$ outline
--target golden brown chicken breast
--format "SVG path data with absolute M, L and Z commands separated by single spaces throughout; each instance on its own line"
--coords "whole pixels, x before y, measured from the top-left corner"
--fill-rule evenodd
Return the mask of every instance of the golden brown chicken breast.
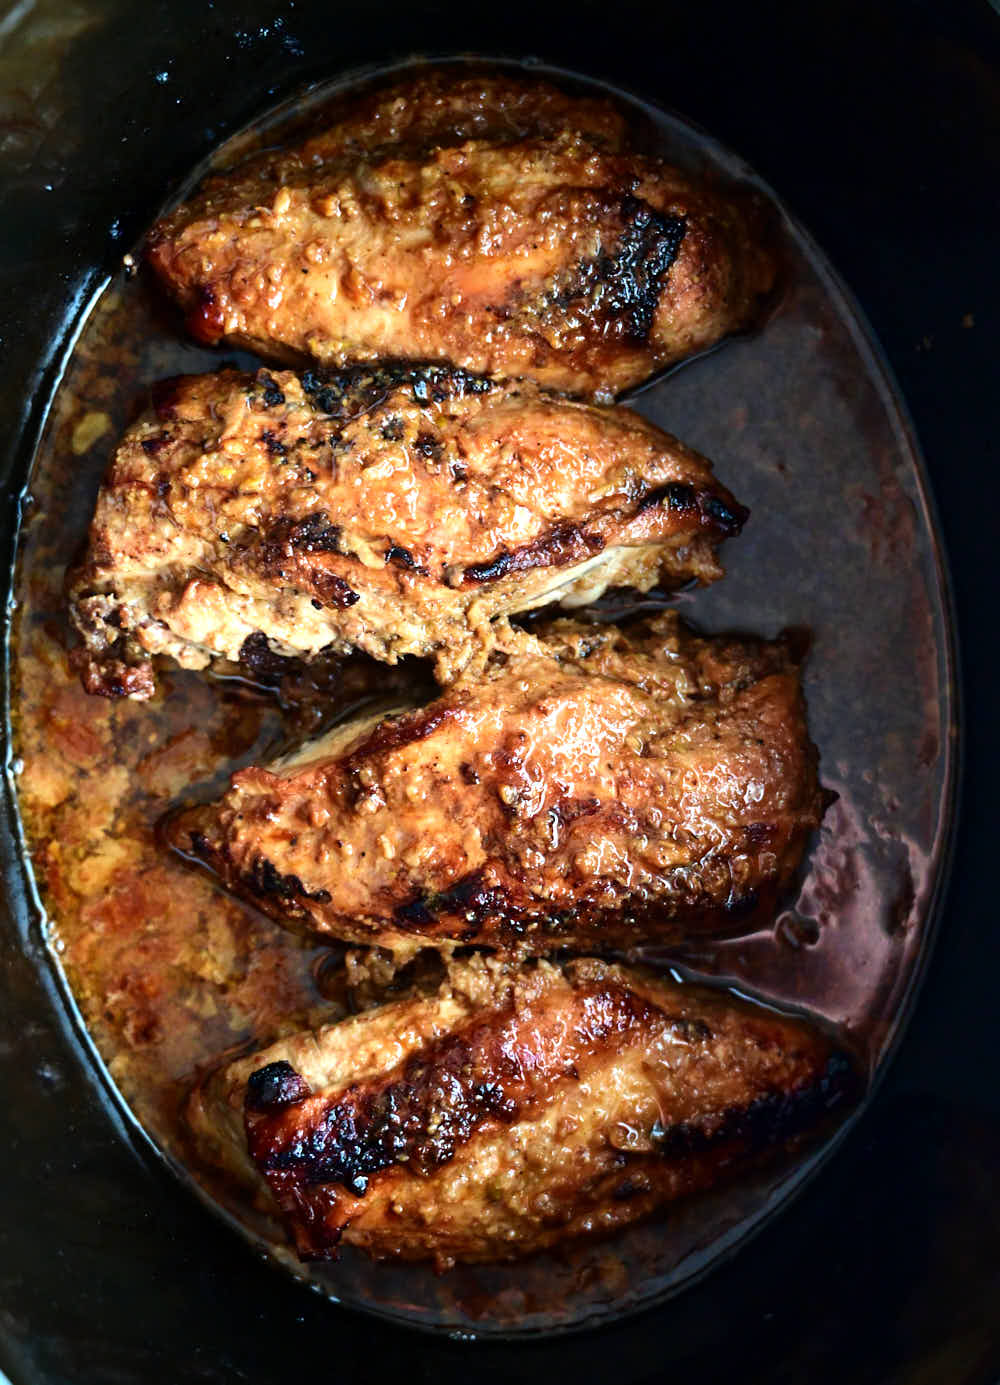
M 766 1150 L 787 1145 L 854 1099 L 860 1086 L 854 1064 L 827 1037 L 805 1024 L 729 995 L 590 960 L 555 967 L 544 962 L 512 972 L 493 963 L 456 967 L 437 996 L 401 1000 L 316 1031 L 289 1037 L 216 1073 L 192 1095 L 188 1116 L 202 1156 L 256 1189 L 262 1176 L 302 1258 L 330 1257 L 341 1243 L 360 1247 L 377 1257 L 435 1260 L 441 1269 L 459 1261 L 507 1260 L 576 1237 L 611 1232 L 739 1170 Z
M 718 188 L 626 147 L 624 121 L 608 104 L 564 95 L 548 85 L 505 74 L 477 76 L 453 69 L 406 77 L 358 103 L 304 142 L 210 179 L 201 192 L 154 227 L 147 252 L 151 265 L 186 311 L 191 331 L 202 341 L 229 340 L 292 364 L 309 357 L 331 366 L 380 357 L 445 361 L 471 370 L 534 379 L 552 387 L 605 399 L 750 323 L 774 280 L 774 259 L 766 247 L 761 209 L 750 195 Z
M 670 613 L 622 629 L 558 621 L 537 637 L 514 631 L 482 671 L 466 673 L 430 705 L 346 723 L 281 765 L 241 770 L 222 801 L 185 812 L 167 829 L 174 846 L 207 864 L 230 886 L 282 922 L 404 952 L 418 945 L 473 944 L 537 954 L 565 946 L 589 951 L 750 930 L 767 920 L 822 814 L 816 752 L 808 737 L 798 668 L 786 642 L 697 638 Z
M 721 539 L 738 532 L 746 515 L 701 457 L 627 410 L 578 404 L 547 394 L 530 382 L 503 384 L 434 366 L 356 369 L 322 381 L 310 374 L 224 372 L 166 382 L 154 391 L 155 408 L 126 433 L 101 488 L 84 558 L 67 579 L 73 620 L 85 640 L 79 659 L 88 691 L 148 697 L 154 688 L 150 656 L 165 653 L 191 669 L 267 648 L 272 654 L 304 657 L 356 647 L 392 664 L 406 654 L 437 656 L 443 678 L 490 640 L 492 618 L 557 600 L 569 605 L 590 601 L 611 585 L 652 586 L 720 576 L 715 550 Z

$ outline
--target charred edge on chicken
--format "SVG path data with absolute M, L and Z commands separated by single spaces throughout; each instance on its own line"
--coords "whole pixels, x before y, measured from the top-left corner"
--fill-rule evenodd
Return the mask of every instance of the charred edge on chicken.
M 680 1031 L 689 1045 L 710 1042 L 714 1034 L 706 1023 L 667 1015 L 628 990 L 600 987 L 577 995 L 579 1010 L 572 1043 L 541 1079 L 534 1074 L 530 1085 L 506 1049 L 513 1013 L 446 1036 L 410 1058 L 399 1073 L 369 1084 L 357 1084 L 300 1123 L 273 1132 L 285 1144 L 265 1150 L 268 1131 L 259 1143 L 259 1165 L 264 1172 L 294 1174 L 306 1185 L 340 1184 L 358 1197 L 366 1193 L 370 1177 L 399 1164 L 424 1177 L 454 1158 L 458 1149 L 488 1122 L 514 1123 L 538 1090 L 578 1076 L 579 1048 L 591 1051 L 640 1029 Z M 680 1160 L 729 1144 L 750 1155 L 796 1136 L 860 1095 L 861 1085 L 857 1068 L 843 1052 L 834 1052 L 819 1075 L 789 1090 L 769 1092 L 747 1104 L 711 1113 L 700 1120 L 653 1126 L 651 1137 L 654 1151 L 666 1160 Z M 245 1102 L 247 1113 L 278 1116 L 311 1095 L 311 1089 L 291 1065 L 280 1061 L 255 1072 L 248 1081 Z M 588 1012 L 586 998 L 599 992 L 600 1005 Z
M 388 362 L 379 364 L 364 364 L 330 372 L 306 371 L 301 377 L 302 388 L 318 410 L 345 423 L 375 409 L 385 401 L 393 391 L 403 386 L 411 387 L 414 402 L 422 405 L 435 404 L 471 395 L 484 394 L 494 388 L 494 382 L 456 367 L 431 363 Z
M 575 993 L 576 1023 L 565 1052 L 555 1056 L 545 1073 L 527 1079 L 509 1046 L 516 1044 L 520 1018 L 513 1008 L 437 1040 L 409 1058 L 397 1072 L 371 1084 L 360 1083 L 348 1089 L 308 1123 L 308 1134 L 299 1126 L 295 1140 L 269 1152 L 261 1149 L 260 1166 L 264 1172 L 294 1172 L 307 1184 L 339 1183 L 359 1195 L 366 1190 L 369 1177 L 400 1162 L 423 1176 L 453 1159 L 458 1148 L 489 1120 L 510 1124 L 520 1115 L 526 1097 L 564 1078 L 576 1076 L 580 1048 L 588 1049 L 641 1027 L 663 1022 L 664 1017 L 634 993 L 619 987 L 595 986 Z M 251 1110 L 258 1110 L 262 1087 L 270 1090 L 273 1079 L 266 1075 L 248 1083 L 246 1099 Z M 588 999 L 599 994 L 600 1005 L 588 1007 Z M 291 1074 L 281 1073 L 277 1077 L 287 1087 Z

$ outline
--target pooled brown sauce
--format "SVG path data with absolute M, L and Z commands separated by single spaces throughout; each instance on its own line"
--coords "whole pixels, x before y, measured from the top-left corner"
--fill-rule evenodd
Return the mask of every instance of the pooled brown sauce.
M 88 696 L 70 669 L 63 578 L 85 535 L 100 479 L 123 429 L 140 411 L 155 380 L 251 359 L 192 345 L 144 272 L 121 274 L 108 286 L 82 332 L 58 392 L 35 462 L 21 543 L 12 672 L 17 787 L 33 870 L 46 911 L 48 939 L 110 1074 L 139 1121 L 169 1155 L 190 1164 L 179 1108 L 196 1074 L 224 1054 L 327 1022 L 345 1011 L 340 952 L 285 931 L 161 847 L 156 825 L 177 803 L 218 791 L 235 768 L 264 760 L 320 724 L 424 676 L 411 665 L 393 671 L 358 656 L 330 666 L 311 691 L 267 689 L 244 678 L 188 674 L 165 664 L 154 699 L 143 704 Z M 940 837 L 930 767 L 942 751 L 939 740 L 928 764 L 924 828 L 897 824 L 882 785 L 911 773 L 907 747 L 939 734 L 931 601 L 915 578 L 907 618 L 927 641 L 915 654 L 925 686 L 906 726 L 866 779 L 881 816 L 876 820 L 857 771 L 832 744 L 841 695 L 828 687 L 842 653 L 832 642 L 813 659 L 815 689 L 808 688 L 824 783 L 841 791 L 810 860 L 801 896 L 771 930 L 685 959 L 694 968 L 842 1023 L 873 1066 L 884 1048 L 912 969 L 919 930 L 911 926 L 928 907 Z M 644 1271 L 661 1277 L 671 1272 L 655 1228 L 636 1231 L 629 1269 L 611 1248 L 574 1251 L 564 1274 L 493 1281 L 474 1277 L 439 1314 L 451 1324 L 482 1316 L 509 1324 L 530 1312 L 558 1316 L 553 1304 L 572 1292 L 591 1305 L 638 1293 Z M 785 363 L 803 360 L 821 308 L 844 334 L 819 282 L 805 276 L 760 368 L 742 362 L 747 399 Z M 677 1213 L 677 1261 L 695 1254 L 761 1210 L 760 1192 L 739 1186 L 705 1219 L 696 1210 Z M 766 541 L 768 517 L 749 490 L 786 484 L 747 442 L 745 477 L 735 444 L 717 458 L 720 477 L 755 506 L 749 533 Z M 692 376 L 692 387 L 666 386 L 676 404 L 667 424 L 683 435 L 688 419 L 720 416 L 711 390 Z M 436 1317 L 407 1280 L 358 1270 L 359 1299 L 381 1284 L 399 1314 Z M 796 419 L 820 456 L 820 408 L 789 398 L 778 423 Z M 259 1218 L 203 1169 L 199 1178 L 258 1230 Z M 898 879 L 895 931 L 883 917 L 888 875 Z M 732 396 L 730 438 L 746 425 L 746 406 Z M 708 604 L 710 627 L 727 618 L 726 592 Z M 872 443 L 872 454 L 896 486 L 893 455 Z M 638 404 L 660 423 L 666 413 L 650 391 Z M 724 372 L 717 398 L 725 398 L 726 353 L 703 366 Z M 690 440 L 713 455 L 710 426 Z M 827 405 L 834 431 L 842 404 L 840 395 Z M 861 504 L 844 480 L 845 505 Z M 829 352 L 847 350 L 834 332 Z

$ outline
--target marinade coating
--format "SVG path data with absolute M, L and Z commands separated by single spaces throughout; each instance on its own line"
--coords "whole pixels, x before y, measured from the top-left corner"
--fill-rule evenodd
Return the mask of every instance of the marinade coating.
M 503 73 L 477 76 L 453 69 L 404 77 L 290 147 L 210 178 L 195 196 L 155 225 L 148 242 L 148 261 L 187 314 L 189 329 L 203 342 L 226 340 L 293 364 L 309 358 L 334 366 L 373 358 L 430 359 L 508 377 L 531 377 L 550 387 L 606 399 L 752 322 L 774 282 L 775 268 L 760 202 L 749 192 L 724 189 L 628 148 L 624 121 L 609 103 L 565 95 L 549 85 Z
M 331 1257 L 341 1243 L 360 1247 L 378 1258 L 432 1259 L 443 1269 L 458 1261 L 508 1260 L 577 1237 L 611 1232 L 740 1170 L 764 1151 L 788 1145 L 854 1099 L 860 1086 L 855 1065 L 826 1035 L 800 1021 L 721 993 L 586 958 L 557 967 L 544 962 L 518 970 L 486 965 L 456 967 L 436 997 L 405 999 L 310 1033 L 293 1035 L 212 1075 L 193 1095 L 187 1114 L 202 1156 L 257 1190 L 263 1178 L 302 1258 Z
M 536 955 L 567 947 L 589 951 L 685 941 L 752 930 L 767 922 L 825 808 L 794 652 L 786 641 L 696 637 L 670 611 L 623 628 L 558 620 L 531 634 L 514 630 L 481 670 L 467 671 L 430 704 L 347 722 L 278 765 L 240 770 L 223 799 L 182 813 L 167 828 L 177 849 L 209 866 L 231 888 L 280 921 L 350 942 L 394 949 L 471 944 Z
M 570 605 L 591 601 L 609 586 L 712 581 L 721 574 L 715 548 L 740 529 L 747 513 L 714 477 L 706 460 L 629 410 L 579 404 L 550 395 L 530 382 L 502 383 L 435 366 L 375 367 L 348 370 L 328 378 L 265 369 L 252 376 L 231 370 L 163 382 L 154 389 L 154 408 L 130 428 L 118 447 L 99 494 L 85 554 L 68 576 L 71 616 L 85 643 L 76 657 L 89 692 L 143 698 L 153 691 L 152 655 L 167 654 L 188 668 L 268 654 L 306 659 L 356 648 L 393 664 L 405 655 L 434 656 L 444 678 L 491 643 L 493 619 L 555 600 Z

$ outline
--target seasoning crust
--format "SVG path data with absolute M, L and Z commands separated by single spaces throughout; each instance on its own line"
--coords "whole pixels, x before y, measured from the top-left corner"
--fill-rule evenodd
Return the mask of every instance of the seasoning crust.
M 625 121 L 610 103 L 567 95 L 549 84 L 504 73 L 488 75 L 441 69 L 398 79 L 299 142 L 209 179 L 195 197 L 158 222 L 149 239 L 148 260 L 187 315 L 188 329 L 202 342 L 227 340 L 291 364 L 307 358 L 338 366 L 373 357 L 444 360 L 469 370 L 533 379 L 557 389 L 606 399 L 752 322 L 776 279 L 762 207 L 751 193 L 722 189 L 630 148 Z
M 535 955 L 564 947 L 597 950 L 751 931 L 769 918 L 825 808 L 794 654 L 787 641 L 697 637 L 670 612 L 620 628 L 556 620 L 533 634 L 512 631 L 482 671 L 468 671 L 430 704 L 345 723 L 282 764 L 240 770 L 223 800 L 182 813 L 168 828 L 171 842 L 278 921 L 348 941 L 394 948 L 470 944 Z
M 592 960 L 510 969 L 480 962 L 456 966 L 436 997 L 406 999 L 311 1033 L 295 1035 L 212 1075 L 194 1094 L 187 1113 L 203 1156 L 252 1186 L 264 1179 L 303 1259 L 329 1257 L 342 1243 L 361 1247 L 378 1258 L 433 1259 L 441 1269 L 457 1261 L 507 1260 L 583 1234 L 608 1233 L 736 1172 L 765 1151 L 786 1146 L 857 1096 L 858 1076 L 850 1058 L 809 1025 L 719 993 Z
M 71 616 L 85 643 L 76 658 L 88 692 L 146 698 L 154 691 L 153 655 L 167 654 L 187 669 L 270 654 L 304 660 L 357 648 L 391 664 L 406 655 L 434 656 L 443 679 L 492 643 L 494 618 L 557 600 L 569 606 L 593 600 L 609 586 L 710 582 L 722 573 L 715 553 L 720 541 L 739 532 L 747 512 L 715 478 L 708 461 L 630 411 L 574 403 L 551 395 L 529 382 L 503 383 L 436 366 L 374 366 L 322 377 L 313 373 L 224 371 L 163 382 L 154 389 L 152 410 L 125 433 L 100 490 L 84 557 L 68 576 Z

